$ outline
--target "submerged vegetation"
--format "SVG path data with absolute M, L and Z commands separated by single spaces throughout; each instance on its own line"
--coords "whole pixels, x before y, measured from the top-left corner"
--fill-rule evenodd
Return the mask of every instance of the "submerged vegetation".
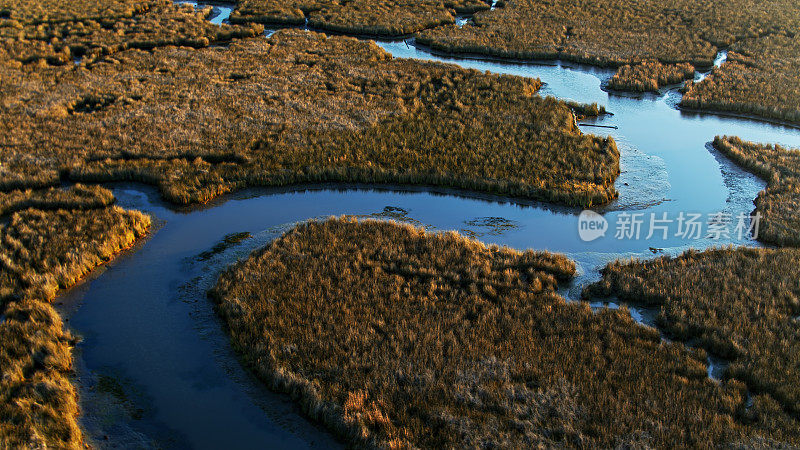
M 711 67 L 718 49 L 730 48 L 732 57 L 709 77 L 689 89 L 682 103 L 686 107 L 749 113 L 800 123 L 800 56 L 796 35 L 800 25 L 800 10 L 792 0 L 742 1 L 649 0 L 634 2 L 623 0 L 556 0 L 544 2 L 533 0 L 507 0 L 494 10 L 475 13 L 472 23 L 462 27 L 447 25 L 420 32 L 416 41 L 440 51 L 479 54 L 524 59 L 560 59 L 611 67 L 627 66 L 617 76 L 617 88 L 640 90 L 652 87 L 652 67 L 638 67 L 651 59 L 665 65 L 681 63 L 700 68 Z M 680 81 L 677 74 L 688 75 L 688 68 L 682 67 L 669 81 Z
M 761 216 L 758 239 L 762 241 L 778 245 L 800 247 L 800 150 L 786 148 L 776 145 L 766 145 L 744 142 L 738 137 L 715 137 L 714 147 L 739 165 L 767 181 L 767 188 L 755 199 L 756 210 Z
M 264 30 L 261 25 L 235 26 L 226 25 L 218 26 L 210 24 L 205 18 L 212 12 L 210 8 L 196 13 L 192 7 L 175 5 L 171 0 L 74 0 L 67 1 L 53 0 L 0 0 L 0 63 L 16 65 L 34 63 L 41 66 L 70 64 L 75 57 L 87 62 L 130 48 L 150 49 L 168 45 L 181 45 L 195 47 L 205 47 L 211 43 L 227 41 L 234 38 L 256 36 Z
M 339 1 L 318 0 L 239 0 L 230 22 L 237 23 L 254 22 L 299 25 L 306 23 L 313 28 L 338 32 L 368 35 L 393 36 L 404 35 L 436 26 L 455 23 L 455 14 L 472 12 L 489 9 L 489 4 L 482 0 L 364 0 Z
M 110 192 L 96 188 L 77 188 L 60 194 L 52 191 L 31 194 L 34 204 L 77 208 L 49 211 L 26 209 L 12 214 L 8 223 L 0 226 L 0 313 L 3 319 L 0 326 L 0 448 L 76 448 L 82 443 L 81 433 L 76 421 L 78 410 L 75 391 L 68 378 L 72 367 L 71 349 L 75 339 L 63 329 L 62 321 L 50 304 L 58 289 L 70 287 L 91 270 L 130 245 L 148 229 L 151 219 L 143 214 L 106 206 L 113 197 Z
M 754 395 L 754 405 L 770 405 L 774 409 L 780 408 L 795 416 L 794 422 L 787 426 L 800 429 L 797 419 L 800 409 L 800 327 L 797 317 L 800 313 L 800 251 L 793 249 L 753 249 L 742 248 L 713 250 L 704 252 L 690 251 L 676 258 L 666 257 L 646 262 L 615 262 L 604 268 L 602 281 L 584 291 L 587 296 L 618 296 L 622 301 L 662 307 L 657 321 L 673 338 L 686 342 L 693 342 L 713 353 L 731 361 L 724 378 L 744 382 Z M 741 410 L 742 419 L 753 420 L 758 413 L 755 408 Z
M 705 352 L 662 341 L 657 330 L 637 325 L 625 310 L 593 311 L 587 304 L 569 303 L 556 294 L 557 283 L 573 277 L 575 266 L 563 256 L 487 246 L 454 233 L 431 234 L 410 225 L 343 218 L 302 224 L 224 273 L 211 294 L 245 363 L 273 389 L 291 393 L 310 417 L 320 420 L 354 445 L 406 447 L 546 446 L 625 447 L 793 445 L 800 443 L 797 424 L 770 396 L 757 396 L 750 407 L 744 383 L 732 379 L 718 383 L 706 378 Z
M 582 134 L 575 125 L 570 108 L 561 101 L 536 95 L 540 81 L 481 73 L 448 65 L 396 59 L 372 43 L 296 30 L 284 30 L 267 39 L 237 41 L 226 48 L 197 49 L 166 47 L 151 51 L 129 50 L 78 68 L 29 71 L 5 67 L 0 113 L 0 184 L 21 188 L 58 183 L 62 177 L 84 182 L 131 180 L 157 184 L 167 199 L 182 204 L 206 201 L 224 192 L 248 186 L 271 186 L 328 181 L 436 185 L 585 206 L 606 203 L 617 197 L 614 182 L 619 173 L 619 153 L 613 139 Z

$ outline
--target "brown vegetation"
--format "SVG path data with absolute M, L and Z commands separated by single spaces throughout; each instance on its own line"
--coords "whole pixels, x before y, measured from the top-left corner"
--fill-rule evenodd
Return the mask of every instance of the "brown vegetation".
M 489 4 L 482 0 L 357 0 L 348 1 L 328 0 L 240 0 L 230 19 L 232 23 L 245 23 L 252 22 L 286 24 L 304 24 L 308 18 L 308 25 L 314 28 L 338 32 L 368 35 L 393 36 L 404 35 L 436 26 L 455 23 L 454 13 L 466 13 L 489 9 Z
M 619 153 L 613 140 L 581 134 L 566 103 L 536 95 L 541 82 L 517 77 L 492 75 L 448 65 L 396 59 L 372 43 L 296 30 L 284 30 L 269 38 L 234 42 L 229 48 L 158 48 L 151 52 L 129 50 L 81 68 L 34 70 L 6 68 L 0 100 L 0 184 L 16 188 L 57 183 L 61 175 L 84 182 L 134 180 L 158 185 L 169 200 L 180 203 L 202 202 L 227 191 L 247 186 L 271 186 L 324 181 L 437 185 L 578 205 L 605 204 L 617 196 L 613 183 L 619 172 Z
M 148 49 L 169 45 L 182 45 L 196 47 L 204 47 L 214 42 L 226 41 L 238 37 L 253 37 L 263 32 L 263 27 L 259 25 L 248 26 L 212 25 L 206 20 L 211 8 L 196 13 L 190 5 L 176 6 L 170 0 L 104 0 L 100 1 L 78 0 L 63 1 L 55 0 L 0 0 L 0 63 L 12 64 L 29 63 L 60 65 L 70 63 L 74 57 L 83 57 L 87 62 L 99 57 L 130 48 Z
M 7 224 L 0 226 L 0 353 L 0 448 L 78 448 L 81 444 L 81 433 L 75 421 L 78 411 L 75 391 L 68 378 L 72 367 L 71 348 L 75 340 L 64 330 L 61 319 L 49 304 L 58 289 L 70 287 L 91 270 L 109 259 L 145 233 L 150 224 L 149 216 L 105 206 L 113 200 L 111 193 L 100 188 L 76 188 L 69 191 L 51 191 L 11 194 L 15 201 L 5 204 L 21 210 L 24 204 L 49 207 L 68 206 L 78 209 L 47 211 L 29 209 L 14 213 Z
M 617 73 L 608 81 L 608 88 L 625 91 L 644 92 L 657 92 L 662 87 L 679 83 L 694 77 L 695 69 L 692 65 L 687 63 L 673 64 L 663 64 L 657 61 L 650 60 L 634 65 L 626 65 L 618 69 Z
M 711 75 L 699 83 L 690 84 L 680 104 L 688 108 L 750 114 L 800 124 L 800 44 L 795 34 L 775 34 L 761 37 L 745 39 L 732 45 L 728 53 L 728 60 L 720 68 L 715 68 Z
M 15 190 L 8 192 L 0 192 L 0 216 L 25 209 L 33 208 L 41 210 L 74 209 L 95 209 L 111 205 L 115 200 L 113 194 L 108 190 L 99 186 L 83 186 L 79 184 L 66 189 L 51 188 L 44 190 Z
M 302 224 L 224 273 L 211 293 L 243 359 L 271 388 L 291 393 L 309 416 L 322 421 L 354 445 L 431 448 L 568 446 L 583 447 L 667 447 L 779 445 L 800 443 L 797 424 L 768 396 L 758 396 L 749 408 L 744 384 L 738 381 L 713 382 L 706 377 L 705 353 L 662 341 L 657 330 L 637 325 L 625 310 L 592 311 L 586 304 L 568 303 L 556 294 L 557 281 L 571 278 L 575 266 L 562 256 L 489 247 L 453 233 L 431 234 L 410 225 L 343 218 Z
M 724 358 L 732 360 L 724 377 L 743 381 L 756 396 L 755 402 L 776 403 L 796 417 L 800 409 L 800 327 L 797 317 L 800 313 L 800 252 L 795 249 L 753 249 L 742 248 L 713 250 L 704 252 L 690 251 L 676 258 L 666 257 L 646 262 L 615 262 L 604 268 L 602 281 L 587 288 L 585 296 L 617 296 L 623 301 L 662 307 L 657 322 L 676 339 L 693 342 Z M 750 419 L 754 411 L 742 411 L 743 416 Z M 800 424 L 793 423 L 794 429 L 800 429 Z
M 758 239 L 765 242 L 779 245 L 800 247 L 800 150 L 789 149 L 776 145 L 764 145 L 745 142 L 736 137 L 717 137 L 714 141 L 715 148 L 744 168 L 767 181 L 767 188 L 761 192 L 755 202 L 757 212 L 761 214 Z
M 650 71 L 635 65 L 652 59 L 663 64 L 687 63 L 697 67 L 711 67 L 717 49 L 731 47 L 731 60 L 702 82 L 690 88 L 682 104 L 687 107 L 742 112 L 796 122 L 800 121 L 800 81 L 797 76 L 800 59 L 796 33 L 800 26 L 800 10 L 792 0 L 742 1 L 649 0 L 634 2 L 623 0 L 556 0 L 545 2 L 530 0 L 506 0 L 501 8 L 477 13 L 472 24 L 461 27 L 450 25 L 423 31 L 417 37 L 418 42 L 441 51 L 527 59 L 563 59 L 604 66 L 634 65 L 625 71 L 632 80 L 619 85 L 639 88 L 652 86 Z

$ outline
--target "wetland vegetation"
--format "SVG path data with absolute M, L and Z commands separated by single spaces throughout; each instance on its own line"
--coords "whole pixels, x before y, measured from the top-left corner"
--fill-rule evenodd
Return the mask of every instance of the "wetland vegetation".
M 717 445 L 797 445 L 799 437 L 795 420 L 769 396 L 757 396 L 749 407 L 745 383 L 732 379 L 718 383 L 706 377 L 706 352 L 663 341 L 657 330 L 636 324 L 626 310 L 593 310 L 586 304 L 567 302 L 556 293 L 557 285 L 574 276 L 574 264 L 560 255 L 487 246 L 452 232 L 432 234 L 408 224 L 340 218 L 300 225 L 224 273 L 210 294 L 246 364 L 272 388 L 291 393 L 309 416 L 323 422 L 353 445 L 409 447 L 470 447 L 488 444 L 511 447 L 552 446 L 647 447 Z
M 448 65 L 396 59 L 372 43 L 296 30 L 285 30 L 268 38 L 238 41 L 225 48 L 202 49 L 167 47 L 149 51 L 129 50 L 78 68 L 49 68 L 45 70 L 5 67 L 4 79 L 9 88 L 0 93 L 2 124 L 0 182 L 14 186 L 57 184 L 62 177 L 81 182 L 138 181 L 157 185 L 168 200 L 183 204 L 204 202 L 224 192 L 249 186 L 273 186 L 326 181 L 415 184 L 451 187 L 585 206 L 607 203 L 618 196 L 613 184 L 619 173 L 619 153 L 613 139 L 584 135 L 576 126 L 568 104 L 538 95 L 539 80 L 487 74 Z M 574 106 L 586 115 L 598 108 Z
M 796 382 L 800 374 L 800 302 L 800 268 L 800 252 L 796 249 L 758 249 L 740 248 L 711 250 L 703 252 L 690 251 L 677 257 L 664 257 L 651 261 L 615 262 L 604 268 L 602 281 L 587 288 L 584 294 L 588 297 L 613 295 L 626 302 L 661 307 L 657 322 L 672 338 L 685 342 L 690 342 L 732 362 L 724 374 L 724 379 L 740 381 L 752 392 L 754 405 L 767 405 L 775 411 L 784 410 L 793 418 L 783 426 L 800 429 L 797 419 L 800 408 L 800 388 Z M 745 409 L 741 411 L 742 420 L 750 420 L 759 413 L 753 409 Z
M 621 0 L 557 0 L 546 2 L 531 0 L 506 0 L 499 8 L 476 13 L 472 22 L 462 27 L 449 25 L 421 31 L 416 41 L 437 50 L 458 53 L 470 53 L 519 59 L 560 59 L 610 67 L 631 66 L 621 69 L 614 87 L 637 90 L 652 87 L 653 67 L 636 67 L 654 59 L 662 64 L 689 64 L 699 69 L 711 67 L 717 51 L 730 48 L 733 57 L 701 82 L 690 86 L 681 104 L 688 108 L 746 113 L 800 123 L 800 85 L 797 74 L 800 63 L 796 33 L 800 23 L 800 11 L 792 0 L 738 1 L 649 0 L 637 3 Z M 684 67 L 667 77 L 671 83 L 694 78 Z
M 205 47 L 212 43 L 227 42 L 234 38 L 253 37 L 264 31 L 262 25 L 233 26 L 227 25 L 217 26 L 210 23 L 205 19 L 211 12 L 210 8 L 197 12 L 189 5 L 176 5 L 170 0 L 73 0 L 69 1 L 47 0 L 1 0 L 0 5 L 0 62 L 16 67 L 23 64 L 39 66 L 71 64 L 75 58 L 81 58 L 86 63 L 129 48 L 150 49 L 161 46 L 174 45 Z
M 258 22 L 271 24 L 298 25 L 307 24 L 316 29 L 354 34 L 380 36 L 400 36 L 445 24 L 454 24 L 456 13 L 471 13 L 476 11 L 489 9 L 490 4 L 482 0 L 373 0 L 333 1 L 319 0 L 240 0 L 231 16 L 231 22 L 236 23 Z
M 717 137 L 714 141 L 714 147 L 737 164 L 765 180 L 768 184 L 755 201 L 756 210 L 761 216 L 760 220 L 758 238 L 765 242 L 778 245 L 800 247 L 800 150 L 785 148 L 781 146 L 750 143 L 735 137 Z
M 72 286 L 90 271 L 133 243 L 139 237 L 145 234 L 150 225 L 150 218 L 140 213 L 108 205 L 113 198 L 110 192 L 101 188 L 76 188 L 69 191 L 28 192 L 27 199 L 19 200 L 23 194 L 16 195 L 14 207 L 5 211 L 17 209 L 6 224 L 0 225 L 0 304 L 3 319 L 0 324 L 0 446 L 6 448 L 76 448 L 82 444 L 82 435 L 77 423 L 78 408 L 75 389 L 69 379 L 72 369 L 72 347 L 76 340 L 64 327 L 61 319 L 50 304 L 58 290 Z M 34 209 L 33 206 L 59 209 L 48 210 Z

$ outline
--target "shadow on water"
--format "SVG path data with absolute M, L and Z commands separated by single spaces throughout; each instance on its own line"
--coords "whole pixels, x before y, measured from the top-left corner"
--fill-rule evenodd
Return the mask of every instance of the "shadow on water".
M 478 70 L 541 78 L 546 84 L 541 94 L 606 106 L 615 115 L 597 121 L 618 129 L 592 129 L 592 133 L 612 135 L 622 151 L 622 173 L 617 183 L 621 199 L 597 210 L 609 224 L 606 234 L 586 243 L 577 232 L 580 210 L 450 190 L 387 186 L 329 185 L 275 189 L 252 189 L 229 195 L 197 208 L 173 208 L 161 201 L 157 190 L 139 185 L 111 184 L 120 206 L 149 212 L 157 221 L 151 236 L 57 300 L 70 328 L 84 338 L 75 351 L 83 427 L 97 446 L 185 448 L 326 448 L 340 445 L 325 432 L 304 419 L 288 397 L 271 393 L 240 365 L 205 293 L 222 269 L 260 247 L 299 221 L 343 214 L 400 220 L 439 230 L 458 230 L 488 243 L 561 252 L 576 261 L 580 276 L 560 291 L 574 301 L 585 284 L 599 279 L 599 268 L 618 258 L 643 258 L 726 245 L 759 245 L 748 236 L 714 239 L 708 236 L 688 240 L 669 232 L 666 236 L 643 229 L 639 238 L 616 239 L 614 225 L 630 214 L 674 217 L 682 211 L 708 215 L 721 212 L 734 216 L 752 211 L 754 199 L 765 183 L 735 166 L 707 145 L 718 134 L 737 135 L 745 139 L 800 147 L 800 131 L 763 122 L 713 115 L 688 114 L 675 109 L 674 91 L 638 98 L 607 93 L 601 88 L 610 71 L 573 64 L 527 64 L 435 55 L 401 41 L 378 43 L 395 56 L 451 63 Z M 652 327 L 657 311 L 629 307 L 633 319 Z M 222 23 L 231 12 L 223 4 L 211 3 L 218 11 L 210 19 Z M 716 377 L 725 363 L 710 359 L 709 374 Z M 619 306 L 614 302 L 591 305 L 597 308 Z

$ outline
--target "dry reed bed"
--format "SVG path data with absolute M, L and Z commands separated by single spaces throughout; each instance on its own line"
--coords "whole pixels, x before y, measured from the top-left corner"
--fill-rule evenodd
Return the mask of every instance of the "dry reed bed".
M 663 342 L 655 329 L 638 326 L 626 311 L 592 311 L 587 304 L 568 303 L 556 294 L 557 283 L 574 275 L 574 265 L 563 256 L 487 246 L 454 233 L 431 234 L 410 225 L 344 218 L 302 224 L 223 273 L 211 294 L 244 361 L 270 388 L 290 393 L 310 417 L 323 422 L 354 446 L 422 447 L 427 448 L 568 446 L 573 447 L 653 447 L 800 443 L 797 424 L 767 397 L 759 396 L 748 410 L 745 386 L 737 381 L 713 382 L 706 377 L 705 352 Z
M 649 60 L 636 65 L 626 65 L 620 68 L 612 78 L 608 81 L 608 87 L 615 90 L 641 92 L 658 92 L 661 87 L 677 84 L 693 77 L 695 73 L 695 69 L 692 65 L 687 63 L 673 64 L 662 64 L 657 61 Z
M 113 195 L 110 191 L 99 186 L 83 186 L 79 184 L 66 189 L 51 188 L 44 190 L 34 190 L 30 189 L 5 192 L 0 191 L 0 216 L 26 209 L 34 208 L 39 210 L 76 209 L 95 209 L 111 205 L 115 200 Z
M 789 149 L 776 145 L 765 145 L 746 142 L 736 137 L 717 137 L 714 141 L 714 147 L 739 165 L 767 181 L 767 188 L 761 192 L 755 201 L 756 211 L 762 215 L 759 228 L 759 240 L 776 245 L 800 247 L 800 151 L 796 149 Z
M 719 68 L 715 68 L 711 75 L 698 84 L 690 83 L 680 105 L 688 108 L 750 114 L 800 124 L 800 44 L 794 34 L 776 34 L 757 38 L 744 39 L 732 45 L 728 53 L 728 61 Z
M 80 209 L 47 211 L 28 209 L 13 214 L 8 224 L 0 225 L 0 306 L 1 310 L 0 337 L 0 448 L 81 448 L 82 436 L 76 420 L 78 409 L 75 390 L 69 380 L 72 364 L 71 350 L 75 340 L 63 327 L 62 321 L 50 304 L 58 289 L 70 287 L 91 270 L 130 245 L 148 230 L 150 218 L 140 213 L 102 205 L 111 193 L 88 188 L 75 188 L 73 199 L 66 198 L 68 194 L 48 192 L 31 195 L 38 202 L 52 200 L 51 206 L 63 202 L 72 204 Z M 97 209 L 85 209 L 92 194 L 98 200 Z
M 297 25 L 304 24 L 308 19 L 308 25 L 317 29 L 354 34 L 386 36 L 400 36 L 441 25 L 455 23 L 455 14 L 472 12 L 489 9 L 489 4 L 481 0 L 358 0 L 346 1 L 300 0 L 281 1 L 277 0 L 240 0 L 230 19 L 232 23 L 247 23 L 252 22 Z
M 621 300 L 634 303 L 661 306 L 658 323 L 675 338 L 682 341 L 692 341 L 716 354 L 732 360 L 724 378 L 740 380 L 755 394 L 755 403 L 778 404 L 797 418 L 800 411 L 800 387 L 797 382 L 800 372 L 800 323 L 796 318 L 800 313 L 800 263 L 800 251 L 793 249 L 755 249 L 741 248 L 712 250 L 704 252 L 690 251 L 676 258 L 664 257 L 653 261 L 641 262 L 637 261 L 612 263 L 603 270 L 603 281 L 589 287 L 584 294 L 588 296 L 602 296 L 617 295 Z M 742 411 L 743 417 L 752 418 L 756 411 Z M 795 421 L 793 427 L 800 430 L 800 424 Z
M 792 0 L 742 1 L 647 0 L 638 2 L 622 0 L 556 0 L 545 2 L 530 0 L 507 0 L 502 8 L 476 13 L 473 24 L 460 27 L 449 25 L 419 32 L 416 41 L 440 51 L 528 59 L 562 59 L 610 67 L 633 65 L 621 76 L 631 77 L 630 81 L 619 86 L 637 89 L 651 85 L 651 71 L 635 66 L 647 60 L 656 60 L 663 64 L 687 63 L 700 68 L 710 67 L 718 49 L 731 47 L 734 51 L 755 60 L 755 64 L 727 64 L 689 91 L 683 102 L 686 107 L 743 112 L 795 122 L 800 121 L 800 81 L 797 76 L 800 59 L 796 33 L 800 26 L 800 11 Z M 670 79 L 676 81 L 679 75 L 691 80 L 688 70 Z
M 613 183 L 619 173 L 619 154 L 613 139 L 581 134 L 566 103 L 536 95 L 540 81 L 487 74 L 447 65 L 396 59 L 372 43 L 296 30 L 284 30 L 267 39 L 237 41 L 227 48 L 158 48 L 151 52 L 130 50 L 79 68 L 18 69 L 7 67 L 0 75 L 8 88 L 0 92 L 0 163 L 0 184 L 15 188 L 54 183 L 63 175 L 77 181 L 136 180 L 158 185 L 168 199 L 180 203 L 203 202 L 225 192 L 247 186 L 271 186 L 328 181 L 419 184 L 452 187 L 579 205 L 605 204 L 617 196 Z
M 197 12 L 189 5 L 175 6 L 171 0 L 136 0 L 68 1 L 0 0 L 0 13 L 6 18 L 0 18 L 0 62 L 7 64 L 35 63 L 39 66 L 69 64 L 76 57 L 83 57 L 87 62 L 97 58 L 130 48 L 148 49 L 169 45 L 182 45 L 196 47 L 206 47 L 211 43 L 227 41 L 236 38 L 255 36 L 263 32 L 263 26 L 216 26 L 205 20 L 212 9 Z

